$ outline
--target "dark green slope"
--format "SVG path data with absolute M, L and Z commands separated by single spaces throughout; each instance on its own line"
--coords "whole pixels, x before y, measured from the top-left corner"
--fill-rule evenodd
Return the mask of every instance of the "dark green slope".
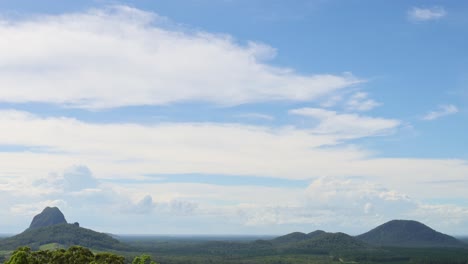
M 61 224 L 45 227 L 25 230 L 24 232 L 15 236 L 0 240 L 0 249 L 14 249 L 21 246 L 28 246 L 34 249 L 40 248 L 39 246 L 51 243 L 57 243 L 67 247 L 75 245 L 96 249 L 121 250 L 127 249 L 126 245 L 111 237 L 107 234 L 96 232 L 92 230 L 80 227 L 74 224 Z
M 291 243 L 284 246 L 285 250 L 294 252 L 299 253 L 330 253 L 334 252 L 355 251 L 360 251 L 372 248 L 367 244 L 353 237 L 343 233 L 328 233 L 324 232 L 319 234 L 315 234 L 309 238 L 295 243 Z
M 326 234 L 326 232 L 321 230 L 318 230 L 311 232 L 307 234 L 307 237 L 310 238 L 314 238 L 321 235 Z
M 295 232 L 275 238 L 270 241 L 274 244 L 284 244 L 293 243 L 301 241 L 308 239 L 308 238 L 307 234 L 300 232 Z
M 407 247 L 463 247 L 464 245 L 462 242 L 448 235 L 438 232 L 427 226 L 419 222 L 410 220 L 392 220 L 356 237 L 360 240 L 375 246 Z
M 60 224 L 66 224 L 67 222 L 62 212 L 56 207 L 46 207 L 42 212 L 34 217 L 31 223 L 29 228 L 32 229 L 50 226 Z
M 325 232 L 321 230 L 317 230 L 315 231 L 307 234 L 300 232 L 295 232 L 275 238 L 271 240 L 272 243 L 277 245 L 282 244 L 286 244 L 299 242 L 317 237 L 328 233 Z

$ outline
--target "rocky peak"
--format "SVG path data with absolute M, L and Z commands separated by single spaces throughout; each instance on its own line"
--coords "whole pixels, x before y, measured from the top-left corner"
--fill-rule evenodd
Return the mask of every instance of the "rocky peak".
M 41 213 L 35 216 L 34 217 L 31 223 L 29 228 L 32 229 L 50 226 L 60 224 L 66 224 L 67 222 L 62 212 L 56 207 L 46 207 Z

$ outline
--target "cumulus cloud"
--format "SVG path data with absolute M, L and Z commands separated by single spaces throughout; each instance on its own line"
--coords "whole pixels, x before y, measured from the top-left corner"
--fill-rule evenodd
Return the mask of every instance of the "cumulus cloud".
M 307 203 L 310 208 L 320 208 L 335 211 L 342 211 L 338 214 L 353 215 L 368 215 L 380 218 L 387 219 L 396 215 L 405 215 L 418 206 L 409 197 L 394 190 L 390 190 L 372 183 L 367 180 L 355 179 L 323 178 L 319 178 L 311 183 L 307 189 L 307 194 L 308 198 Z
M 54 173 L 50 173 L 46 178 L 42 178 L 38 179 L 33 182 L 33 186 L 37 186 L 49 189 L 54 192 L 78 192 L 83 191 L 89 189 L 96 189 L 98 186 L 98 180 L 94 177 L 92 173 L 88 167 L 81 165 L 69 167 L 61 174 Z
M 431 111 L 425 115 L 422 119 L 428 121 L 437 119 L 445 116 L 454 114 L 458 113 L 459 110 L 458 109 L 455 105 L 450 104 L 448 105 L 440 105 L 437 110 L 433 111 Z
M 408 12 L 408 16 L 410 20 L 417 21 L 424 21 L 437 20 L 442 18 L 446 16 L 447 14 L 446 10 L 442 7 L 439 7 L 435 6 L 437 7 L 423 8 L 415 7 L 411 8 Z
M 302 108 L 290 110 L 291 114 L 299 115 L 312 118 L 318 121 L 318 124 L 312 130 L 314 133 L 328 135 L 333 135 L 341 139 L 348 139 L 388 134 L 392 132 L 400 125 L 400 121 L 393 119 L 376 118 L 357 115 L 358 114 L 340 114 L 336 112 L 317 108 Z
M 414 199 L 403 193 L 377 184 L 365 179 L 355 178 L 319 178 L 315 180 L 304 190 L 296 191 L 296 195 L 291 195 L 289 199 L 290 205 L 280 203 L 276 206 L 255 203 L 255 198 L 251 204 L 238 204 L 236 215 L 244 225 L 258 228 L 264 226 L 272 228 L 279 226 L 293 228 L 297 226 L 305 227 L 304 232 L 308 232 L 317 229 L 324 229 L 330 231 L 341 231 L 346 230 L 354 234 L 358 234 L 392 219 L 417 219 L 446 232 L 455 232 L 467 222 L 463 220 L 468 211 L 466 207 L 447 205 L 430 205 Z M 296 201 L 299 196 L 300 203 Z
M 16 103 L 33 102 L 51 103 L 67 106 L 92 109 L 137 105 L 164 105 L 177 102 L 200 101 L 223 105 L 231 105 L 276 100 L 306 101 L 363 82 L 349 73 L 338 75 L 325 74 L 311 75 L 300 74 L 291 69 L 269 65 L 266 60 L 274 58 L 276 51 L 265 44 L 250 42 L 245 45 L 238 43 L 229 36 L 197 31 L 185 31 L 165 26 L 156 14 L 124 6 L 115 6 L 107 9 L 53 16 L 39 16 L 33 19 L 15 21 L 3 19 L 0 24 L 0 86 L 9 88 L 0 90 L 0 101 Z
M 142 214 L 148 214 L 152 212 L 155 207 L 155 205 L 153 202 L 152 196 L 151 195 L 147 195 L 145 196 L 135 204 L 131 204 L 131 205 L 126 207 L 124 211 L 131 213 Z
M 67 191 L 79 191 L 85 189 L 96 188 L 98 185 L 97 180 L 93 176 L 90 170 L 85 166 L 75 166 L 65 171 L 63 175 L 64 183 L 64 189 Z
M 34 191 L 37 187 L 21 186 L 29 191 L 2 201 L 2 205 L 10 208 L 12 215 L 23 219 L 36 213 L 46 206 L 57 205 L 63 210 L 70 221 L 78 221 L 88 227 L 95 228 L 102 224 L 101 230 L 119 230 L 114 223 L 126 223 L 130 214 L 136 226 L 145 226 L 144 231 L 151 230 L 168 232 L 158 229 L 158 224 L 167 221 L 178 221 L 182 216 L 198 223 L 200 230 L 207 232 L 222 232 L 227 229 L 212 229 L 210 221 L 219 222 L 222 218 L 226 225 L 236 225 L 238 230 L 247 230 L 252 227 L 258 234 L 263 230 L 281 233 L 300 230 L 306 231 L 320 229 L 358 233 L 390 219 L 398 218 L 417 219 L 445 231 L 458 230 L 463 226 L 467 211 L 466 207 L 447 205 L 433 205 L 421 203 L 396 189 L 378 184 L 373 178 L 355 177 L 322 177 L 311 180 L 309 185 L 302 188 L 267 187 L 259 186 L 223 186 L 208 184 L 184 183 L 157 183 L 107 184 L 103 187 L 99 196 L 87 196 L 84 192 L 77 196 L 64 192 L 60 194 Z M 112 200 L 102 199 L 104 190 L 111 192 Z M 431 192 L 443 193 L 438 189 L 430 189 Z M 102 216 L 112 214 L 112 220 Z M 396 187 L 401 186 L 402 181 L 398 180 Z M 466 192 L 462 185 L 460 193 Z M 141 233 L 143 229 L 134 229 Z M 91 217 L 93 225 L 89 225 Z M 404 184 L 412 185 L 409 181 Z M 148 223 L 147 218 L 153 219 Z M 38 196 L 34 193 L 43 193 Z
M 370 99 L 368 98 L 368 94 L 364 92 L 359 92 L 354 94 L 353 94 L 350 99 L 346 102 L 346 109 L 352 111 L 368 111 L 380 105 L 381 104 L 375 101 L 376 100 Z

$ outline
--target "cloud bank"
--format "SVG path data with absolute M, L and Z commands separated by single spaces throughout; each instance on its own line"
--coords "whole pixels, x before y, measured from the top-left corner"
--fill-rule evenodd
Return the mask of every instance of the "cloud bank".
M 165 105 L 178 102 L 197 101 L 229 106 L 241 104 L 276 100 L 297 101 L 308 101 L 363 81 L 348 73 L 339 75 L 327 74 L 308 75 L 300 74 L 291 69 L 268 64 L 266 60 L 274 58 L 276 50 L 266 45 L 253 42 L 241 45 L 229 36 L 198 31 L 192 31 L 166 27 L 168 22 L 155 14 L 124 6 L 115 6 L 102 10 L 92 10 L 86 13 L 67 14 L 56 16 L 39 16 L 33 19 L 14 21 L 3 18 L 0 22 L 0 86 L 9 88 L 0 90 L 0 102 L 20 103 L 31 102 L 49 103 L 78 108 L 98 109 L 137 105 Z

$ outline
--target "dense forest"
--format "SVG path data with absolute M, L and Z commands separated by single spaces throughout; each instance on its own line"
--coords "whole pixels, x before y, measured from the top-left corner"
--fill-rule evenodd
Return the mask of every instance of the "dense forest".
M 66 249 L 44 250 L 33 251 L 28 247 L 21 247 L 14 251 L 5 263 L 6 264 L 42 264 L 46 263 L 51 264 L 71 264 L 69 263 L 78 264 L 123 264 L 127 263 L 125 257 L 120 255 L 104 252 L 94 254 L 89 248 L 77 246 L 73 246 L 65 250 Z M 149 255 L 136 256 L 131 263 L 134 264 L 157 264 L 156 262 L 152 261 Z

